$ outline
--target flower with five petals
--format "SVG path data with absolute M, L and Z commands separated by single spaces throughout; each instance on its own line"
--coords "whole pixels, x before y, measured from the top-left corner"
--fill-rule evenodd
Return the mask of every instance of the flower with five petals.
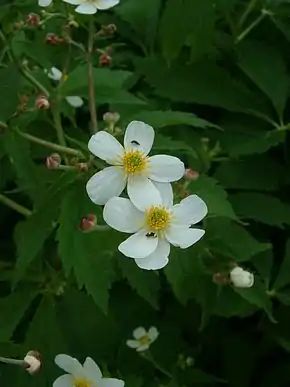
M 157 185 L 168 186 L 164 189 L 169 189 L 170 182 L 177 181 L 183 176 L 185 171 L 184 164 L 176 157 L 165 155 L 156 155 L 151 157 L 147 157 L 152 147 L 154 138 L 154 129 L 150 126 L 142 122 L 137 121 L 133 121 L 127 127 L 124 138 L 124 147 L 110 134 L 104 131 L 101 131 L 92 136 L 89 142 L 88 147 L 91 152 L 111 165 L 91 177 L 86 186 L 89 197 L 95 204 L 104 205 L 108 200 L 121 194 L 127 185 L 127 192 L 129 197 L 135 206 L 141 211 L 145 209 L 150 205 L 161 204 L 161 196 Z
M 154 341 L 158 338 L 159 334 L 158 329 L 157 331 L 156 327 L 151 327 L 147 332 L 144 327 L 137 327 L 133 332 L 133 334 L 134 340 L 131 339 L 126 341 L 127 346 L 131 348 L 136 349 L 137 352 L 142 352 L 147 350 Z

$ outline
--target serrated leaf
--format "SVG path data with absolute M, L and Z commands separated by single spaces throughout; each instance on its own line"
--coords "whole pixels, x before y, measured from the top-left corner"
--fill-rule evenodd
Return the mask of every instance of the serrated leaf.
M 200 128 L 204 128 L 211 127 L 217 128 L 219 127 L 205 120 L 198 117 L 194 114 L 185 112 L 175 111 L 167 110 L 169 111 L 143 111 L 139 112 L 130 118 L 130 120 L 139 120 L 144 122 L 152 126 L 156 129 L 162 128 L 168 126 L 182 125 L 187 125 Z
M 277 198 L 272 196 L 266 195 L 259 193 L 238 193 L 230 196 L 230 200 L 236 213 L 238 214 L 238 216 L 244 219 L 250 219 L 273 226 L 283 227 L 284 224 L 290 224 L 290 207 L 288 204 L 284 203 Z
M 287 73 L 287 69 L 282 56 L 276 48 L 269 46 L 260 41 L 258 42 L 244 42 L 238 46 L 238 63 L 240 67 L 252 80 L 269 98 L 272 102 L 280 119 L 283 115 L 284 109 L 288 94 L 289 84 L 289 77 Z M 263 65 L 267 62 L 267 66 Z
M 189 184 L 188 189 L 190 193 L 199 195 L 207 204 L 210 216 L 222 216 L 227 217 L 233 219 L 238 219 L 230 203 L 227 198 L 227 194 L 225 190 L 220 186 L 216 180 L 210 177 L 202 175 L 195 181 L 193 181 Z
M 94 213 L 95 206 L 89 199 L 85 190 L 84 184 L 76 184 L 71 191 L 66 194 L 62 203 L 60 218 L 60 226 L 57 233 L 57 238 L 59 242 L 58 249 L 60 257 L 67 276 L 72 268 L 75 273 L 79 287 L 81 288 L 85 285 L 88 292 L 93 298 L 95 302 L 106 313 L 112 276 L 112 260 L 114 253 L 111 248 L 111 243 L 112 233 L 109 231 L 103 231 L 88 233 L 84 233 L 80 230 L 79 225 L 83 217 L 90 213 Z
M 273 285 L 273 290 L 278 290 L 289 284 L 290 282 L 289 271 L 290 273 L 290 239 L 288 239 L 285 252 L 284 259 L 280 267 L 280 269 L 275 281 Z
M 0 122 L 6 122 L 9 117 L 17 110 L 18 102 L 18 92 L 21 87 L 21 76 L 16 66 L 12 66 L 0 69 L 0 78 L 1 90 L 3 98 L 1 98 L 0 111 Z
M 133 261 L 125 257 L 120 257 L 118 260 L 118 264 L 120 268 L 125 279 L 127 279 L 131 287 L 136 290 L 137 293 L 148 302 L 155 308 L 158 309 L 158 299 L 160 288 L 160 281 L 158 275 L 155 273 L 144 270 L 140 270 Z
M 35 296 L 36 296 L 36 292 L 31 289 L 18 289 L 16 290 L 8 296 L 0 299 L 0 308 L 1 312 L 0 317 L 0 341 L 4 342 L 9 340 L 12 336 L 14 331 L 20 322 Z

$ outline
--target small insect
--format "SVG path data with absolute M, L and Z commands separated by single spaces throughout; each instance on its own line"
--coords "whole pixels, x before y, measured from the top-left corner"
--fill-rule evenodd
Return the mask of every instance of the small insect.
M 152 238 L 156 238 L 157 236 L 157 234 L 153 232 L 150 232 L 146 234 L 146 237 Z
M 133 145 L 140 145 L 140 143 L 135 140 L 132 140 L 131 143 Z

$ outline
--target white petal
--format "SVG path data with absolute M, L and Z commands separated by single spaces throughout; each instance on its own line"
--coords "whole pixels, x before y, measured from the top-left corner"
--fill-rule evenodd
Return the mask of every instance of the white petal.
M 60 354 L 55 357 L 55 363 L 61 368 L 68 373 L 72 375 L 77 378 L 82 378 L 84 374 L 82 365 L 81 365 L 77 359 L 65 354 Z
M 142 345 L 136 349 L 138 352 L 142 352 L 149 349 L 150 345 L 149 344 L 146 344 Z
M 124 385 L 124 381 L 118 379 L 110 378 L 103 378 L 99 384 L 98 387 L 123 387 Z
M 104 208 L 103 215 L 104 221 L 111 227 L 121 232 L 134 233 L 141 229 L 144 225 L 145 219 L 145 214 L 137 210 L 128 198 L 113 197 L 106 204 Z
M 105 10 L 113 7 L 119 4 L 120 0 L 95 0 L 95 6 L 99 9 L 101 10 Z
M 162 183 L 156 182 L 154 181 L 153 183 L 156 188 L 157 188 L 161 195 L 162 201 L 162 203 L 164 206 L 171 207 L 173 206 L 173 192 L 172 187 L 170 183 Z
M 135 349 L 140 345 L 139 341 L 135 340 L 127 340 L 126 342 L 127 346 L 131 347 L 129 348 L 133 348 Z
M 54 67 L 53 67 L 47 72 L 47 76 L 51 79 L 56 81 L 60 81 L 62 77 L 62 73 L 58 68 Z
M 74 5 L 80 5 L 81 4 L 83 0 L 63 0 L 64 2 Z
M 155 341 L 158 338 L 159 334 L 159 333 L 156 327 L 150 327 L 149 331 L 148 332 L 148 336 L 151 342 Z
M 185 168 L 183 162 L 178 158 L 173 156 L 163 155 L 157 155 L 149 158 L 149 167 L 150 171 L 149 178 L 155 181 L 160 182 L 166 183 L 176 181 L 182 178 L 185 172 Z
M 136 264 L 141 268 L 147 270 L 157 270 L 162 268 L 166 266 L 168 262 L 168 258 L 170 251 L 170 245 L 168 241 L 164 239 L 159 238 L 158 245 L 156 249 L 152 254 L 145 258 L 141 259 L 135 259 Z
M 173 222 L 180 224 L 189 224 L 187 225 L 195 224 L 201 221 L 206 215 L 208 211 L 206 203 L 197 195 L 190 195 L 184 199 L 177 205 L 173 206 L 172 210 L 173 212 L 174 218 Z
M 120 165 L 122 164 L 121 160 L 124 153 L 124 149 L 120 143 L 110 134 L 104 131 L 100 131 L 92 136 L 89 141 L 88 145 L 88 149 L 96 156 L 100 158 L 110 164 L 116 165 Z
M 66 374 L 57 378 L 53 383 L 53 387 L 74 387 L 74 379 L 72 375 Z
M 189 247 L 200 240 L 205 233 L 205 231 L 203 230 L 194 228 L 194 229 L 189 228 L 185 227 L 175 226 L 169 226 L 165 231 L 165 236 L 168 241 L 173 245 L 180 248 L 184 249 Z
M 139 327 L 135 329 L 134 329 L 133 333 L 133 337 L 137 340 L 138 340 L 143 337 L 147 335 L 147 332 L 144 327 Z
M 95 204 L 104 205 L 107 201 L 113 197 L 120 195 L 124 189 L 126 185 L 126 179 L 123 170 L 119 167 L 108 167 L 103 170 L 97 173 L 90 178 L 86 185 L 86 189 L 89 197 Z
M 81 97 L 77 96 L 68 96 L 65 98 L 68 103 L 73 107 L 77 108 L 82 106 L 84 102 L 83 101 Z
M 86 379 L 94 382 L 97 384 L 99 383 L 102 377 L 102 374 L 100 369 L 93 359 L 89 357 L 87 357 L 83 365 Z
M 52 0 L 38 0 L 38 5 L 43 7 L 47 7 L 48 6 L 52 3 Z
M 93 3 L 86 2 L 78 6 L 75 10 L 75 12 L 82 14 L 95 14 L 97 12 L 97 8 L 96 7 Z
M 231 270 L 230 275 L 231 280 L 234 286 L 242 288 L 248 288 L 253 286 L 254 282 L 254 275 L 251 273 L 238 266 Z
M 148 178 L 144 177 L 133 176 L 129 176 L 128 180 L 127 191 L 129 197 L 132 202 L 140 211 L 144 211 L 149 208 L 153 205 L 158 205 L 162 204 L 161 194 L 151 181 Z
M 154 252 L 157 247 L 158 242 L 158 238 L 147 237 L 146 235 L 148 231 L 144 229 L 134 234 L 120 244 L 118 248 L 121 253 L 128 257 L 133 258 L 144 258 L 148 256 Z
M 140 121 L 133 121 L 127 126 L 124 139 L 124 145 L 126 150 L 131 148 L 141 150 L 147 155 L 150 151 L 152 147 L 154 139 L 154 129 L 150 126 Z

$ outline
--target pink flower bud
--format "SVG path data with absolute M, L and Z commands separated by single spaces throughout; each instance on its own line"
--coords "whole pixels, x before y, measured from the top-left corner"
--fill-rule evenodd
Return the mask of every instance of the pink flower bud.
M 38 26 L 40 22 L 40 16 L 34 13 L 30 13 L 27 18 L 27 23 L 32 26 Z
M 79 226 L 80 230 L 83 231 L 89 231 L 93 229 L 96 226 L 97 222 L 97 218 L 94 214 L 90 214 L 82 218 L 81 222 Z
M 45 42 L 52 45 L 57 45 L 63 42 L 63 39 L 58 37 L 56 34 L 52 33 L 48 33 L 45 38 Z
M 99 65 L 102 66 L 106 66 L 110 65 L 112 61 L 112 57 L 105 52 L 101 54 L 99 58 Z
M 54 153 L 52 154 L 46 158 L 46 168 L 49 169 L 56 169 L 60 166 L 61 162 L 61 157 L 58 153 Z
M 185 171 L 184 177 L 188 180 L 193 181 L 197 180 L 199 176 L 199 173 L 196 171 L 190 168 L 187 168 Z
M 25 365 L 25 369 L 32 375 L 39 371 L 41 366 L 41 357 L 38 351 L 29 351 L 25 357 L 24 358 L 24 362 L 28 365 Z
M 37 109 L 41 109 L 45 110 L 49 109 L 50 105 L 50 104 L 46 96 L 42 95 L 41 95 L 37 97 L 35 102 L 35 106 Z

